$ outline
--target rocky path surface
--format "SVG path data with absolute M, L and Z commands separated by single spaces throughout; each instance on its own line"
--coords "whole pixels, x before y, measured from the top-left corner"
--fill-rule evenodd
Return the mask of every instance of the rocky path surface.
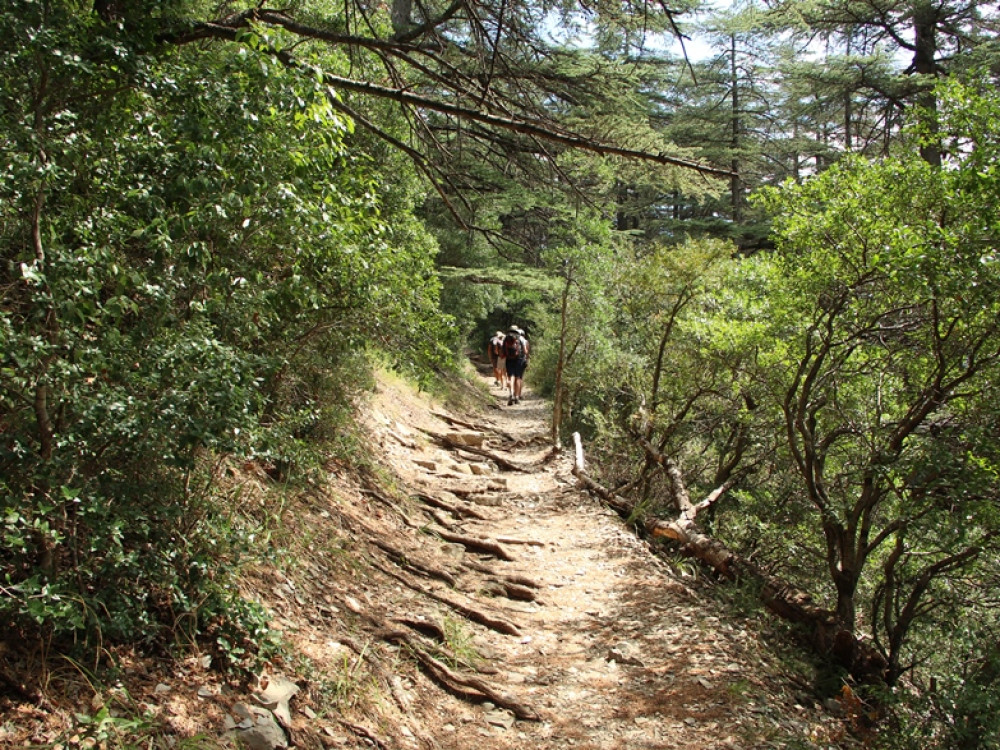
M 750 623 L 738 623 L 700 590 L 706 583 L 689 584 L 630 531 L 616 515 L 576 489 L 569 456 L 552 457 L 545 442 L 548 404 L 528 393 L 520 405 L 508 406 L 499 389 L 491 387 L 496 408 L 476 423 L 450 421 L 439 411 L 430 424 L 404 404 L 393 404 L 381 419 L 393 438 L 384 445 L 400 476 L 423 494 L 477 509 L 478 518 L 459 515 L 448 522 L 452 532 L 467 537 L 497 541 L 512 559 L 505 561 L 467 548 L 454 550 L 467 570 L 455 586 L 517 626 L 513 635 L 469 624 L 470 645 L 483 658 L 490 683 L 515 703 L 537 713 L 537 720 L 524 720 L 492 701 L 438 700 L 432 710 L 427 703 L 420 721 L 424 743 L 441 748 L 501 750 L 512 748 L 585 748 L 593 750 L 675 748 L 833 747 L 836 731 L 818 709 L 808 708 L 794 684 L 779 676 L 763 629 Z M 479 577 L 467 573 L 470 561 L 474 572 L 533 583 L 536 601 L 516 601 L 499 596 Z M 512 470 L 479 455 L 420 439 L 449 432 L 459 441 L 480 431 L 486 438 L 480 448 L 525 470 Z
M 482 408 L 446 408 L 383 374 L 363 420 L 366 448 L 347 462 L 331 457 L 324 476 L 291 488 L 280 486 L 258 464 L 220 464 L 220 490 L 239 500 L 232 513 L 259 538 L 264 555 L 244 573 L 240 593 L 264 606 L 283 645 L 249 685 L 243 672 L 228 668 L 241 652 L 222 638 L 189 643 L 165 658 L 119 651 L 114 685 L 84 680 L 67 665 L 49 672 L 47 705 L 0 699 L 0 747 L 110 750 L 115 747 L 275 750 L 528 750 L 644 750 L 793 748 L 811 750 L 860 747 L 845 730 L 852 724 L 834 699 L 819 704 L 810 694 L 810 669 L 788 634 L 753 607 L 742 617 L 713 582 L 680 556 L 657 556 L 616 515 L 576 488 L 569 455 L 553 454 L 548 445 L 548 403 L 530 394 L 514 407 L 485 378 L 468 400 Z

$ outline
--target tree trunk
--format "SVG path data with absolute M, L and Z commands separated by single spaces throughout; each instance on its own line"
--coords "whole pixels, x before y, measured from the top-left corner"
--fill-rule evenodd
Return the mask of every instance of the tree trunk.
M 916 75 L 934 79 L 939 71 L 936 59 L 937 47 L 937 25 L 939 12 L 932 2 L 920 0 L 913 7 L 914 41 L 913 69 Z M 917 105 L 922 110 L 920 116 L 932 137 L 929 141 L 921 145 L 920 150 L 921 157 L 930 164 L 936 166 L 941 166 L 941 147 L 936 137 L 937 131 L 937 100 L 935 94 L 929 87 L 934 83 L 931 79 L 920 83 L 929 88 L 917 97 Z
M 743 185 L 739 172 L 740 168 L 739 151 L 741 143 L 741 126 L 738 72 L 736 57 L 736 35 L 731 35 L 730 63 L 731 87 L 732 91 L 731 96 L 731 149 L 732 149 L 730 186 L 731 192 L 732 220 L 738 225 L 742 219 Z
M 565 364 L 566 352 L 567 314 L 569 293 L 572 279 L 570 271 L 567 267 L 565 283 L 562 295 L 560 325 L 559 353 L 556 365 L 553 409 L 550 438 L 553 446 L 559 446 L 564 396 L 564 389 L 562 384 Z
M 397 37 L 401 37 L 408 32 L 413 25 L 411 16 L 412 8 L 412 0 L 393 0 L 391 7 L 390 16 L 391 24 L 394 32 Z

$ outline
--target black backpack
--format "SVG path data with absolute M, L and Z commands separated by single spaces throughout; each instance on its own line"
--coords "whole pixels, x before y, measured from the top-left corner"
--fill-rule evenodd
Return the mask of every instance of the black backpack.
M 522 339 L 518 335 L 508 334 L 504 340 L 504 345 L 505 357 L 508 359 L 519 359 L 524 357 L 524 348 Z

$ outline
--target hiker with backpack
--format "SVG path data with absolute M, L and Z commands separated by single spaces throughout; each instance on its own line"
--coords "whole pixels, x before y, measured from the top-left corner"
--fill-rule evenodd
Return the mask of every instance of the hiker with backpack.
M 509 388 L 508 406 L 520 403 L 524 373 L 527 367 L 530 354 L 530 349 L 523 331 L 516 326 L 511 326 L 504 340 L 504 348 Z
M 504 335 L 503 331 L 497 331 L 488 344 L 488 354 L 493 370 L 495 381 L 494 385 L 505 388 L 506 390 L 508 381 L 506 370 L 506 362 L 504 348 Z

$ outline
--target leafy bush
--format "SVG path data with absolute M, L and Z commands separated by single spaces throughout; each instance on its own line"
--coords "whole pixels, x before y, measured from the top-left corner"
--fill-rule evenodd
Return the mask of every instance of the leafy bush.
M 362 150 L 352 145 L 352 124 L 333 110 L 325 87 L 256 55 L 253 42 L 221 51 L 186 48 L 156 58 L 146 54 L 146 30 L 103 24 L 71 2 L 19 0 L 0 11 L 0 247 L 0 530 L 0 618 L 20 634 L 93 648 L 106 638 L 149 642 L 179 633 L 188 639 L 210 627 L 220 647 L 241 662 L 261 634 L 263 615 L 232 592 L 231 579 L 250 550 L 229 510 L 212 495 L 214 457 L 230 453 L 276 465 L 284 472 L 304 460 L 306 438 L 331 437 L 364 378 L 369 347 L 383 347 L 412 362 L 446 357 L 432 264 L 434 244 L 418 229 L 399 195 L 385 214 L 377 199 L 376 176 Z

